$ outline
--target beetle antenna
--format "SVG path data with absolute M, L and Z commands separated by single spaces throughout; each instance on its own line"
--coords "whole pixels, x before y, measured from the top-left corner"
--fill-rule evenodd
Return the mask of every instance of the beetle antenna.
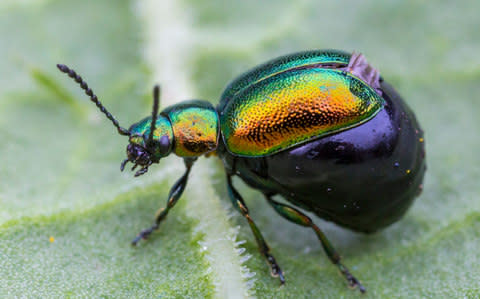
M 63 64 L 57 64 L 57 68 L 62 72 L 66 74 L 71 78 L 75 80 L 90 98 L 92 102 L 94 102 L 101 112 L 105 114 L 108 119 L 112 121 L 113 125 L 117 128 L 119 134 L 129 136 L 130 132 L 124 128 L 120 126 L 118 121 L 112 116 L 100 102 L 97 97 L 92 90 L 82 78 L 80 75 L 79 75 L 72 69 Z
M 153 140 L 153 137 L 155 129 L 159 106 L 160 91 L 160 87 L 159 85 L 155 85 L 153 89 L 153 96 L 154 102 L 153 100 L 152 115 L 151 126 L 150 133 L 148 139 L 147 144 L 151 144 Z

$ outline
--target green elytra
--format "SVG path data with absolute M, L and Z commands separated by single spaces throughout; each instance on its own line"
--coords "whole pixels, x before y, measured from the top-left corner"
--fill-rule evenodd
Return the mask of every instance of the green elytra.
M 120 134 L 128 136 L 127 157 L 121 164 L 122 172 L 127 162 L 134 163 L 132 170 L 141 165 L 135 176 L 143 175 L 153 163 L 159 163 L 160 159 L 173 153 L 184 159 L 186 171 L 170 190 L 166 207 L 158 211 L 154 225 L 140 232 L 132 242 L 133 245 L 146 238 L 156 229 L 181 196 L 187 184 L 188 176 L 195 161 L 199 156 L 215 151 L 219 142 L 223 142 L 233 155 L 254 157 L 269 155 L 332 132 L 337 132 L 365 122 L 374 116 L 383 106 L 383 99 L 378 95 L 375 86 L 353 71 L 356 67 L 352 65 L 353 56 L 344 52 L 336 51 L 309 51 L 282 57 L 266 63 L 239 77 L 230 84 L 222 95 L 220 103 L 216 110 L 209 102 L 197 100 L 187 101 L 168 107 L 159 114 L 159 86 L 154 87 L 152 115 L 134 124 L 127 130 L 120 126 L 118 122 L 103 106 L 89 87 L 76 72 L 64 65 L 56 66 L 76 81 L 90 98 L 114 125 Z M 260 95 L 290 86 L 287 81 L 292 80 L 292 73 L 294 82 L 304 80 L 304 76 L 319 76 L 342 77 L 340 84 L 346 84 L 357 104 L 370 108 L 357 115 L 349 115 L 352 119 L 344 125 L 317 130 L 315 134 L 299 131 L 293 138 L 285 139 L 281 145 L 266 151 L 262 149 L 248 152 L 237 151 L 228 147 L 235 130 L 230 124 L 237 108 L 247 103 L 257 103 L 257 109 L 261 109 Z M 311 221 L 308 217 L 299 211 L 280 204 L 274 205 L 275 209 L 284 217 L 296 223 L 314 228 L 328 256 L 339 268 L 351 286 L 358 286 L 363 293 L 364 288 L 349 272 L 347 268 L 341 263 L 338 255 L 320 230 Z M 233 204 L 248 220 L 262 253 L 269 263 L 273 274 L 280 277 L 281 282 L 284 282 L 283 273 L 270 252 L 269 248 L 249 214 L 245 204 L 233 186 L 228 176 L 228 191 Z M 373 74 L 372 81 L 378 80 L 378 73 L 374 71 L 368 74 Z
M 302 66 L 303 67 L 282 72 L 266 78 L 240 90 L 230 98 L 221 99 L 227 103 L 221 112 L 220 117 L 221 132 L 227 148 L 234 155 L 248 157 L 268 156 L 321 137 L 357 126 L 371 119 L 383 108 L 384 100 L 367 84 L 354 76 L 340 69 L 322 69 Z

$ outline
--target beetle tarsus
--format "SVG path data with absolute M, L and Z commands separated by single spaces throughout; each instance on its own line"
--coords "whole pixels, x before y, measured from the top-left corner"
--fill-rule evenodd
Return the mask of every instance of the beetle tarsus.
M 129 161 L 128 157 L 127 159 L 123 160 L 120 167 L 120 170 L 123 172 L 126 165 Z
M 141 239 L 146 240 L 159 226 L 156 224 L 151 227 L 147 229 L 142 230 L 132 241 L 131 244 L 132 246 L 136 246 Z
M 144 174 L 148 171 L 148 166 L 144 167 L 137 171 L 134 176 L 137 177 Z
M 365 293 L 366 292 L 366 288 L 361 284 L 359 280 L 355 278 L 343 264 L 339 263 L 337 264 L 341 272 L 347 280 L 350 288 L 358 288 L 361 293 Z
M 274 277 L 278 277 L 280 280 L 281 285 L 285 284 L 285 280 L 283 272 L 280 267 L 277 263 L 274 257 L 268 253 L 265 255 L 271 269 L 271 275 Z

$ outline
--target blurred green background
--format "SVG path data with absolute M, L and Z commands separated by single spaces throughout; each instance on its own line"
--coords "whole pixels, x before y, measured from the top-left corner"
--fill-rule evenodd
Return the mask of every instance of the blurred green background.
M 273 298 L 480 298 L 480 199 L 479 113 L 480 71 L 480 22 L 478 1 L 218 1 L 142 1 L 4 0 L 0 5 L 0 183 L 0 297 L 92 297 L 227 298 L 244 297 Z M 225 85 L 238 74 L 268 59 L 299 50 L 333 48 L 361 52 L 406 99 L 425 130 L 428 166 L 424 191 L 403 220 L 372 236 L 353 233 L 315 218 L 343 257 L 345 262 L 369 290 L 365 297 L 350 289 L 325 256 L 313 233 L 280 219 L 263 201 L 261 195 L 235 180 L 286 275 L 287 284 L 280 288 L 257 250 L 248 226 L 229 206 L 220 162 L 211 158 L 196 164 L 187 192 L 152 239 L 135 249 L 128 246 L 132 236 L 152 222 L 155 209 L 164 205 L 169 187 L 182 173 L 182 162 L 171 156 L 140 178 L 118 171 L 127 142 L 96 109 L 74 83 L 56 70 L 55 63 L 67 63 L 84 77 L 110 111 L 127 127 L 150 113 L 152 83 L 162 83 L 162 106 L 193 97 L 217 102 Z

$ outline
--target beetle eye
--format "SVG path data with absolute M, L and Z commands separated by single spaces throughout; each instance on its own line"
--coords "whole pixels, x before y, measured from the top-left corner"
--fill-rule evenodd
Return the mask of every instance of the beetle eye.
M 165 135 L 161 137 L 159 141 L 159 149 L 162 154 L 167 154 L 169 150 L 170 146 L 170 141 L 168 137 L 168 136 Z

